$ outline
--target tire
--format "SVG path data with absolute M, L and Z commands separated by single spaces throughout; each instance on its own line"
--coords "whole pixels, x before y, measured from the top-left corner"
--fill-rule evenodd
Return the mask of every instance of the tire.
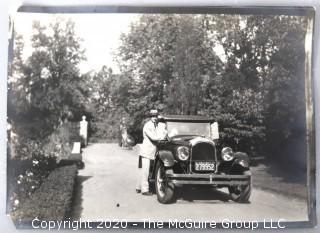
M 156 166 L 155 177 L 155 189 L 157 196 L 158 201 L 163 204 L 165 204 L 172 203 L 174 199 L 174 184 L 166 178 L 165 172 L 165 168 L 162 162 L 158 162 Z
M 250 170 L 247 170 L 242 172 L 242 175 L 250 175 L 250 177 L 249 184 L 247 185 L 232 186 L 228 188 L 229 190 L 230 196 L 233 201 L 240 203 L 249 203 L 249 201 L 251 194 L 252 189 L 251 174 Z

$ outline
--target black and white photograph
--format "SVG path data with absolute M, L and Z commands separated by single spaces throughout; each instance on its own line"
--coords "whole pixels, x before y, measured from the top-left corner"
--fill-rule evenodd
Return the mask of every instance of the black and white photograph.
M 103 228 L 108 228 L 112 222 L 122 228 L 134 223 L 145 228 L 161 228 L 161 223 L 168 223 L 167 227 L 187 228 L 205 222 L 217 223 L 224 228 L 256 228 L 283 228 L 299 222 L 312 222 L 315 201 L 314 176 L 315 163 L 312 88 L 312 44 L 314 13 L 313 8 L 220 8 L 120 7 L 106 12 L 82 13 L 63 11 L 49 12 L 24 8 L 9 17 L 9 54 L 7 88 L 7 212 L 17 226 L 32 228 L 48 228 L 47 221 L 73 221 L 94 222 Z

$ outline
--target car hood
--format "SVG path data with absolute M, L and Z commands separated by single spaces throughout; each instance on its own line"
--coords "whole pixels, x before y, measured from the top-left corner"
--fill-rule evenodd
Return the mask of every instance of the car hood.
M 208 139 L 208 138 L 197 135 L 178 135 L 180 136 L 175 136 L 171 138 L 171 142 L 172 142 L 179 145 L 194 145 L 201 142 L 206 142 L 211 144 L 213 143 L 212 140 Z

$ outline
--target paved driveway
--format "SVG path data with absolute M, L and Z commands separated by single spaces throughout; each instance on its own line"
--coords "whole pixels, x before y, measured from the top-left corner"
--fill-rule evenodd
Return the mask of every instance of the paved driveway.
M 140 221 L 146 217 L 154 220 L 183 219 L 222 221 L 223 219 L 247 221 L 278 219 L 284 218 L 288 221 L 300 221 L 307 220 L 307 203 L 301 200 L 258 189 L 254 189 L 251 197 L 251 204 L 241 204 L 235 203 L 228 199 L 228 195 L 224 191 L 220 191 L 212 189 L 199 190 L 187 189 L 181 189 L 178 194 L 178 199 L 176 203 L 168 205 L 159 204 L 155 195 L 151 196 L 144 196 L 135 193 L 135 186 L 137 174 L 137 156 L 135 150 L 126 150 L 121 148 L 116 144 L 91 144 L 83 151 L 83 157 L 85 164 L 85 168 L 79 171 L 78 182 L 73 212 L 73 218 L 78 219 L 95 221 L 99 219 L 122 219 Z

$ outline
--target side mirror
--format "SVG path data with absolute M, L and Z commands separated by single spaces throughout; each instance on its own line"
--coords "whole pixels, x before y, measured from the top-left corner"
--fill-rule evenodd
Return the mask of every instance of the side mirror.
M 219 139 L 219 133 L 218 124 L 219 123 L 215 122 L 211 124 L 210 127 L 210 134 L 212 135 L 210 135 L 212 140 Z

